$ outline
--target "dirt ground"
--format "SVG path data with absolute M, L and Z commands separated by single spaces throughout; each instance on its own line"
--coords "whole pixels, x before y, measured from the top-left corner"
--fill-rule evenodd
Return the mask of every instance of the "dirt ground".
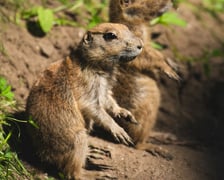
M 223 113 L 224 107 L 224 57 L 215 57 L 210 54 L 216 49 L 224 50 L 223 44 L 224 34 L 224 13 L 215 18 L 207 12 L 195 11 L 186 4 L 181 4 L 177 10 L 178 14 L 188 22 L 188 26 L 184 28 L 178 27 L 171 27 L 157 26 L 152 28 L 154 32 L 160 32 L 161 36 L 155 40 L 169 47 L 162 52 L 177 62 L 180 67 L 179 71 L 182 81 L 178 83 L 162 75 L 158 80 L 158 84 L 161 90 L 162 96 L 161 106 L 155 130 L 157 132 L 162 132 L 171 133 L 177 136 L 178 140 L 176 144 L 159 145 L 163 148 L 167 149 L 174 158 L 170 161 L 152 155 L 146 152 L 138 150 L 97 137 L 93 136 L 89 138 L 90 144 L 110 151 L 111 157 L 99 155 L 103 159 L 94 159 L 94 163 L 102 166 L 102 168 L 95 168 L 87 167 L 86 174 L 100 173 L 106 176 L 102 179 L 113 179 L 170 180 L 208 180 L 223 179 L 224 161 L 224 132 L 224 117 Z M 33 35 L 28 31 L 23 23 L 19 26 L 12 23 L 0 22 L 0 75 L 5 77 L 12 86 L 17 100 L 21 106 L 24 106 L 29 91 L 38 74 L 50 63 L 64 57 L 70 53 L 71 48 L 75 47 L 84 33 L 84 29 L 71 27 L 55 27 L 50 33 L 43 37 L 38 37 Z M 47 178 L 47 172 L 35 170 L 36 176 L 41 179 Z M 211 70 L 208 77 L 204 70 L 204 62 L 209 62 L 209 66 Z M 198 59 L 198 62 L 190 62 L 179 61 L 187 58 Z M 32 164 L 25 161 L 26 166 L 32 170 L 35 169 Z

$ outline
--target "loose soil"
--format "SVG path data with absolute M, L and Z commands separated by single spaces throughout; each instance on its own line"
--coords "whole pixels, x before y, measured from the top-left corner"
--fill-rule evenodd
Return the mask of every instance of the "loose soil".
M 168 46 L 163 53 L 177 62 L 180 68 L 179 73 L 182 79 L 179 83 L 166 77 L 161 74 L 157 81 L 162 93 L 162 100 L 157 122 L 154 131 L 162 133 L 170 133 L 176 136 L 177 140 L 172 143 L 163 144 L 159 144 L 162 148 L 167 149 L 174 158 L 169 161 L 140 150 L 137 150 L 94 135 L 89 137 L 90 144 L 105 150 L 109 152 L 94 159 L 87 167 L 84 173 L 91 174 L 99 173 L 105 177 L 100 179 L 124 179 L 161 180 L 165 179 L 176 180 L 184 179 L 193 180 L 207 180 L 222 179 L 224 175 L 221 173 L 224 169 L 224 156 L 223 152 L 224 146 L 224 117 L 223 113 L 224 107 L 224 57 L 215 57 L 208 54 L 219 48 L 223 53 L 224 25 L 224 14 L 220 14 L 216 17 L 204 11 L 196 11 L 186 4 L 181 4 L 177 11 L 179 15 L 189 23 L 186 28 L 157 26 L 152 28 L 153 32 L 160 32 L 161 36 L 154 40 Z M 50 33 L 42 37 L 38 37 L 29 32 L 22 22 L 20 26 L 10 23 L 6 23 L 2 21 L 0 24 L 0 75 L 5 77 L 12 86 L 17 101 L 24 107 L 30 88 L 40 72 L 50 63 L 64 57 L 70 53 L 71 49 L 75 47 L 80 40 L 85 30 L 81 28 L 67 27 L 54 27 Z M 42 179 L 47 178 L 49 171 L 38 168 L 29 161 L 24 158 L 24 162 L 27 168 L 36 173 L 36 177 Z M 206 75 L 204 66 L 205 62 L 209 62 L 210 74 Z M 188 62 L 182 61 L 187 58 L 196 59 L 197 61 Z M 1 12 L 7 12 L 6 8 L 0 6 Z M 154 138 L 148 139 L 157 143 Z

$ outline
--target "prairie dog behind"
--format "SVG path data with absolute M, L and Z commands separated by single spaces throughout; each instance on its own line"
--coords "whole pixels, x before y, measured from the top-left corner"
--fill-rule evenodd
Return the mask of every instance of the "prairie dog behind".
M 170 77 L 174 79 L 179 79 L 179 77 L 170 65 L 166 62 L 166 58 L 158 51 L 150 47 L 150 33 L 148 25 L 149 20 L 161 13 L 171 6 L 171 0 L 111 0 L 110 2 L 109 11 L 110 21 L 127 25 L 132 32 L 138 37 L 141 38 L 145 45 L 143 51 L 136 59 L 136 60 L 119 67 L 119 73 L 117 77 L 117 81 L 114 85 L 113 90 L 114 96 L 120 106 L 129 110 L 134 115 L 140 125 L 136 127 L 123 121 L 118 122 L 126 131 L 134 141 L 136 148 L 148 151 L 158 155 L 170 157 L 168 153 L 159 147 L 149 143 L 147 143 L 150 133 L 156 121 L 161 99 L 160 92 L 156 82 L 150 73 L 158 69 L 166 73 Z M 123 96 L 123 94 L 127 94 L 129 96 Z
M 135 35 L 142 39 L 145 45 L 143 53 L 138 57 L 136 61 L 129 63 L 129 66 L 140 71 L 148 71 L 150 72 L 159 70 L 159 71 L 163 72 L 171 78 L 174 79 L 179 80 L 179 76 L 176 73 L 174 69 L 176 69 L 177 65 L 169 59 L 166 58 L 162 53 L 157 50 L 150 47 L 150 30 L 148 25 L 149 21 L 161 14 L 167 11 L 172 5 L 172 0 L 114 0 L 110 0 L 109 13 L 110 21 L 114 23 L 119 23 L 127 25 L 130 30 L 134 32 Z

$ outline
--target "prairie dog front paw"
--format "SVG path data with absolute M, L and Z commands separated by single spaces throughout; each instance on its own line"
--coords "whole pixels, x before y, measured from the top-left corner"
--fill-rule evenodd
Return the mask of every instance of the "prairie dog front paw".
M 138 122 L 132 114 L 131 112 L 123 108 L 121 108 L 119 112 L 115 114 L 116 117 L 120 119 L 121 118 L 125 119 L 125 120 L 135 124 L 138 124 Z

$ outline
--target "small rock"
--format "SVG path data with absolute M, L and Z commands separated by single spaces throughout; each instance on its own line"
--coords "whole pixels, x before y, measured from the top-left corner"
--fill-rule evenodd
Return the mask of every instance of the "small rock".
M 54 51 L 54 47 L 49 41 L 45 40 L 41 40 L 39 43 L 40 51 L 41 55 L 42 55 L 48 58 L 52 56 L 50 55 L 52 55 Z

